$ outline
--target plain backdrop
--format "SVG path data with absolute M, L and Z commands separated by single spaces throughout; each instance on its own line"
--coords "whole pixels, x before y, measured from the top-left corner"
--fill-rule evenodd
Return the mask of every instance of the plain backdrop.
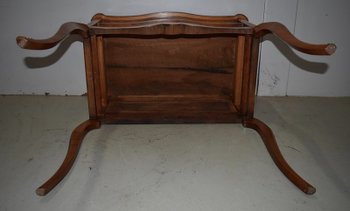
M 65 41 L 59 46 L 49 50 L 39 51 L 23 50 L 16 45 L 15 38 L 19 35 L 24 35 L 35 38 L 46 38 L 54 34 L 61 24 L 68 21 L 73 21 L 87 23 L 94 14 L 100 12 L 110 15 L 132 15 L 164 11 L 177 11 L 208 15 L 232 15 L 238 13 L 245 13 L 253 24 L 270 21 L 277 21 L 285 24 L 290 31 L 302 40 L 314 43 L 322 43 L 335 42 L 338 47 L 337 51 L 332 57 L 320 56 L 312 56 L 296 52 L 277 39 L 268 35 L 263 43 L 260 58 L 258 85 L 258 95 L 283 96 L 289 95 L 304 96 L 350 96 L 350 71 L 348 67 L 348 63 L 350 52 L 349 30 L 348 23 L 350 19 L 350 3 L 346 0 L 215 0 L 130 0 L 126 1 L 118 0 L 62 0 L 58 1 L 50 0 L 0 0 L 0 20 L 2 28 L 0 35 L 0 46 L 1 50 L 0 63 L 0 94 L 33 94 L 42 95 L 46 93 L 54 95 L 80 95 L 86 92 L 82 42 L 74 36 Z

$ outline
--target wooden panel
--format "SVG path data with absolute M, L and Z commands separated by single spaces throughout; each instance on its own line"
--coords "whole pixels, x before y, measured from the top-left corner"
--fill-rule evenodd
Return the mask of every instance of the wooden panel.
M 232 75 L 225 72 L 208 72 L 193 70 L 162 68 L 157 69 L 147 68 L 108 68 L 107 76 L 108 88 L 108 96 L 130 95 L 164 95 L 171 94 L 175 95 L 184 94 L 190 94 L 231 95 L 232 85 Z
M 123 96 L 111 99 L 108 107 L 106 111 L 108 113 L 115 113 L 121 111 L 127 112 L 134 111 L 138 112 L 143 111 L 150 112 L 148 111 L 156 112 L 160 112 L 164 110 L 168 112 L 193 111 L 203 111 L 201 112 L 210 111 L 214 112 L 231 111 L 236 111 L 236 109 L 230 101 L 231 100 L 222 96 L 196 95 L 188 95 L 184 96 L 180 95 L 161 95 L 157 96 L 147 95 L 142 95 L 140 96 Z
M 235 66 L 235 44 L 236 38 L 224 37 L 211 37 L 195 39 L 191 38 L 183 38 L 171 39 L 161 38 L 147 39 L 125 38 L 107 37 L 104 42 L 105 56 L 105 66 L 108 91 L 108 96 L 133 95 L 187 94 L 203 94 L 232 95 L 232 76 Z
M 108 107 L 106 110 L 106 114 L 103 120 L 106 123 L 170 123 L 211 122 L 236 122 L 240 121 L 237 111 L 230 98 L 222 96 L 196 95 L 160 95 L 156 96 L 148 95 L 144 95 L 138 96 L 132 95 L 130 96 L 123 96 L 110 99 Z
M 235 39 L 228 37 L 223 37 L 219 38 L 215 37 L 203 38 L 196 39 L 192 38 L 163 38 L 147 39 L 125 38 L 118 38 L 112 37 L 110 38 L 105 38 L 106 64 L 107 67 L 146 67 L 159 68 L 163 67 L 178 68 L 195 68 L 214 71 L 217 69 L 234 67 L 234 53 L 235 49 L 234 44 Z
M 113 16 L 105 15 L 101 13 L 96 14 L 92 17 L 92 21 L 97 21 L 99 22 L 94 22 L 93 26 L 118 26 L 150 26 L 155 23 L 171 22 L 176 23 L 183 22 L 181 23 L 186 23 L 194 27 L 198 25 L 202 25 L 207 27 L 230 26 L 240 24 L 242 20 L 248 21 L 247 17 L 242 14 L 237 14 L 233 16 L 208 16 L 179 12 L 160 12 L 154 13 L 140 15 L 130 16 Z
M 108 102 L 103 120 L 107 123 L 125 122 L 140 123 L 150 122 L 157 123 L 206 122 L 235 122 L 240 120 L 237 110 L 232 101 L 234 85 L 233 81 L 236 64 L 236 37 L 229 37 L 225 36 L 219 37 L 169 37 L 108 37 L 104 38 L 104 67 L 107 86 Z
M 184 34 L 188 35 L 219 34 L 252 34 L 254 28 L 243 22 L 249 20 L 244 15 L 240 14 L 233 16 L 205 16 L 174 12 L 165 12 L 161 13 L 157 13 L 135 16 L 108 16 L 101 14 L 96 14 L 92 19 L 90 26 L 90 34 L 108 34 L 113 35 L 117 34 L 132 35 L 177 35 Z
M 161 112 L 122 112 L 113 114 L 109 114 L 104 117 L 101 121 L 108 124 L 125 123 L 240 123 L 242 120 L 241 116 L 236 112 L 217 112 L 205 111 L 173 113 L 165 111 Z

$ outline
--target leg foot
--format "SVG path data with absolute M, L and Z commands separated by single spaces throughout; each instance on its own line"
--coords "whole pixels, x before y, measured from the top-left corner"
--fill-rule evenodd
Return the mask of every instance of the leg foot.
M 279 149 L 273 133 L 271 129 L 264 123 L 257 119 L 253 118 L 249 119 L 243 121 L 243 126 L 256 130 L 259 134 L 264 142 L 267 149 L 273 160 L 277 166 L 288 179 L 293 183 L 301 190 L 305 193 L 310 195 L 315 193 L 316 189 L 297 174 L 289 165 L 284 158 Z
M 100 126 L 100 122 L 95 120 L 88 120 L 82 123 L 74 129 L 71 135 L 68 150 L 65 158 L 63 162 L 59 168 L 52 177 L 36 190 L 36 194 L 40 196 L 44 196 L 45 195 L 49 192 L 65 177 L 71 168 L 76 158 L 80 148 L 81 143 L 84 137 L 90 130 L 99 128 Z

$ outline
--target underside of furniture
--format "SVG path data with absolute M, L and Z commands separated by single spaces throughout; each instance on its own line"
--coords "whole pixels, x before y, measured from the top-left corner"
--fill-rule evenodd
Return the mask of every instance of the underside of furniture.
M 68 173 L 74 162 L 85 134 L 92 129 L 99 128 L 102 123 L 241 123 L 246 127 L 254 129 L 259 133 L 276 165 L 285 175 L 292 182 L 301 190 L 307 194 L 313 194 L 317 190 L 294 172 L 284 159 L 278 147 L 272 130 L 260 120 L 254 118 L 254 104 L 259 45 L 261 39 L 265 34 L 272 33 L 292 47 L 304 53 L 318 55 L 331 55 L 336 49 L 335 44 L 316 45 L 303 42 L 297 39 L 281 24 L 276 22 L 264 23 L 254 26 L 244 15 L 226 16 L 204 16 L 174 12 L 165 12 L 134 16 L 108 16 L 97 13 L 89 24 L 70 22 L 63 24 L 56 34 L 49 39 L 37 40 L 21 36 L 17 37 L 17 42 L 20 47 L 27 49 L 49 49 L 71 34 L 78 34 L 83 38 L 89 111 L 89 119 L 78 126 L 72 133 L 67 154 L 61 166 L 51 178 L 36 190 L 37 195 L 45 195 L 55 187 Z

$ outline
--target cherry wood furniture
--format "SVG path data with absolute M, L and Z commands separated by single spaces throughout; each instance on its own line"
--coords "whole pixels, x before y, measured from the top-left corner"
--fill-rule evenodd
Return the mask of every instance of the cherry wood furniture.
M 86 73 L 89 119 L 78 126 L 72 133 L 67 154 L 61 166 L 51 178 L 36 190 L 37 195 L 45 195 L 63 179 L 72 166 L 85 134 L 89 131 L 100 127 L 102 123 L 241 123 L 246 127 L 254 129 L 259 133 L 275 163 L 290 181 L 307 194 L 313 194 L 315 189 L 295 172 L 286 162 L 279 149 L 272 131 L 267 125 L 254 117 L 254 105 L 259 46 L 262 36 L 272 33 L 294 48 L 304 53 L 318 55 L 331 55 L 336 49 L 334 44 L 315 45 L 303 42 L 294 37 L 281 23 L 273 22 L 256 25 L 249 23 L 247 17 L 240 14 L 233 16 L 205 16 L 174 12 L 163 12 L 136 16 L 108 16 L 97 13 L 89 24 L 69 22 L 62 25 L 56 34 L 47 39 L 37 40 L 21 36 L 17 37 L 17 44 L 24 49 L 47 49 L 53 47 L 69 35 L 78 33 L 83 39 Z

